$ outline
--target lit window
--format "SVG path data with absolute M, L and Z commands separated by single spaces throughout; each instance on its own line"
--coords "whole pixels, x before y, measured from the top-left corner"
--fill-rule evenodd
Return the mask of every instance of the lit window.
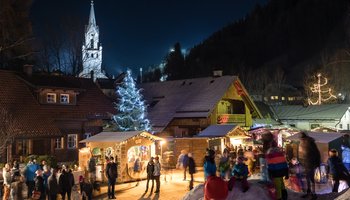
M 288 97 L 288 101 L 294 101 L 295 99 L 295 97 Z
M 69 104 L 69 94 L 61 94 L 60 97 L 60 103 L 65 104 Z
M 69 134 L 67 137 L 67 147 L 68 149 L 72 149 L 77 148 L 77 134 Z
M 271 96 L 271 100 L 278 100 L 278 96 Z
M 285 97 L 283 96 L 281 98 L 283 102 L 285 99 Z
M 56 138 L 55 141 L 55 149 L 63 149 L 63 138 Z
M 47 93 L 47 103 L 56 103 L 56 94 L 54 93 Z

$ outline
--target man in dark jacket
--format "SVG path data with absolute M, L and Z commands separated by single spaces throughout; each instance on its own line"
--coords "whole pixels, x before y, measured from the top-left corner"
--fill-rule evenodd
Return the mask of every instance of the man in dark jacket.
M 63 167 L 62 173 L 59 178 L 59 184 L 61 192 L 62 198 L 62 200 L 65 200 L 66 193 L 67 195 L 69 200 L 71 199 L 71 191 L 74 184 L 74 177 L 70 170 L 66 169 Z
M 342 161 L 338 156 L 338 154 L 337 150 L 333 149 L 329 152 L 329 156 L 330 156 L 327 162 L 328 166 L 328 173 L 331 175 L 334 182 L 334 184 L 332 192 L 338 192 L 339 185 L 339 181 L 341 180 L 345 180 L 347 183 L 349 187 L 350 185 L 350 175 L 347 169 L 344 165 Z
M 188 163 L 189 173 L 191 177 L 191 179 L 189 185 L 189 189 L 192 190 L 193 188 L 193 180 L 194 182 L 193 174 L 196 173 L 196 166 L 194 160 L 192 156 L 192 153 L 189 153 L 188 156 Z
M 152 157 L 151 156 L 150 160 L 147 165 L 147 180 L 145 193 L 147 193 L 150 179 L 152 182 L 151 193 L 152 193 L 154 185 L 154 175 L 153 177 L 154 169 L 154 158 Z
M 183 178 L 184 182 L 186 179 L 186 175 L 187 171 L 188 163 L 189 158 L 187 153 L 185 153 L 183 157 L 182 163 L 184 172 L 184 180 Z
M 115 199 L 115 186 L 116 180 L 118 176 L 117 171 L 117 165 L 114 161 L 114 158 L 112 157 L 110 157 L 109 161 L 106 166 L 106 175 L 108 179 L 108 198 L 111 199 Z
M 55 200 L 57 199 L 57 195 L 59 191 L 57 179 L 57 174 L 56 170 L 53 169 L 51 170 L 52 172 L 48 179 L 48 194 L 49 200 Z
M 302 198 L 306 198 L 309 196 L 311 196 L 313 200 L 317 199 L 317 196 L 315 192 L 315 184 L 314 175 L 316 168 L 320 166 L 321 160 L 321 156 L 314 139 L 313 138 L 308 136 L 305 132 L 301 132 L 299 148 L 299 160 L 303 167 L 304 165 L 306 179 L 307 181 L 307 189 L 306 194 L 302 196 Z

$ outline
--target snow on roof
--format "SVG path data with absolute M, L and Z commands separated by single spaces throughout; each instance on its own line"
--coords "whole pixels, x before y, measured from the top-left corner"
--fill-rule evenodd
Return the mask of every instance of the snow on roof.
M 156 140 L 164 140 L 147 132 L 143 131 L 128 131 L 126 132 L 102 132 L 86 139 L 81 141 L 80 142 L 80 143 L 95 142 L 120 142 L 125 141 L 135 136 L 140 135 L 144 135 L 148 137 L 151 137 Z
M 234 129 L 238 126 L 230 124 L 232 125 L 212 125 L 208 127 L 202 131 L 198 134 L 198 137 L 221 137 L 225 136 L 230 132 L 234 130 Z
M 314 138 L 317 143 L 328 143 L 338 138 L 342 137 L 345 133 L 341 133 L 335 132 L 331 133 L 327 133 L 321 132 L 323 133 L 317 132 L 309 132 L 307 133 L 310 137 Z M 289 137 L 287 137 L 287 141 L 288 140 L 298 141 L 300 138 L 300 133 L 296 134 L 295 134 Z
M 148 116 L 153 126 L 166 127 L 171 120 L 177 117 L 181 118 L 188 117 L 190 118 L 195 117 L 207 117 L 212 111 L 233 82 L 238 79 L 236 76 L 224 76 L 220 77 L 209 77 L 190 79 L 161 82 L 145 83 L 139 85 L 139 88 L 143 88 L 142 93 L 147 104 L 150 105 L 148 109 Z
M 324 119 L 331 120 L 340 120 L 345 113 L 349 108 L 350 104 L 327 104 L 323 105 L 319 105 L 309 106 L 305 107 L 301 105 L 294 105 L 276 106 L 272 106 L 272 108 L 275 112 L 280 120 L 300 120 L 321 119 L 326 120 Z

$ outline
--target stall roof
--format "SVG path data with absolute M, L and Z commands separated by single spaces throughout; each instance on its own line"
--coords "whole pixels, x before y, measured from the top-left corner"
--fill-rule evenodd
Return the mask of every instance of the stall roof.
M 338 138 L 343 136 L 346 133 L 333 133 L 315 132 L 310 132 L 306 133 L 311 137 L 314 138 L 317 143 L 328 143 Z M 298 141 L 300 138 L 300 133 L 296 134 L 295 134 L 287 138 L 287 140 Z
M 239 126 L 231 124 L 230 125 L 224 124 L 226 125 L 212 125 L 208 127 L 198 134 L 198 137 L 210 137 L 208 138 L 222 137 L 226 136 L 232 138 L 238 139 L 251 138 L 245 133 L 246 132 L 239 127 Z
M 135 136 L 139 135 L 152 138 L 155 140 L 163 140 L 162 138 L 155 136 L 145 131 L 128 131 L 126 132 L 102 132 L 98 134 L 81 141 L 80 142 L 80 143 L 95 142 L 121 142 L 129 139 Z

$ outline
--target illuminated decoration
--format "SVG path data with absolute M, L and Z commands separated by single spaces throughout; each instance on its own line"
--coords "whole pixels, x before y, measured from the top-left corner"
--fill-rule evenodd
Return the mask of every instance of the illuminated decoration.
M 322 87 L 326 86 L 328 83 L 328 79 L 324 77 L 324 83 L 321 83 L 321 79 L 322 75 L 320 73 L 316 75 L 318 79 L 317 83 L 313 84 L 313 87 L 310 87 L 311 92 L 317 94 L 317 99 L 316 101 L 312 101 L 311 98 L 308 98 L 308 104 L 311 105 L 320 105 L 323 103 L 321 102 L 326 102 L 332 99 L 336 99 L 337 98 L 336 96 L 332 94 L 332 90 L 333 89 L 329 88 L 325 90 L 322 90 Z M 326 96 L 327 94 L 327 98 Z
M 119 98 L 117 102 L 115 102 L 115 109 L 117 110 L 117 114 L 112 117 L 115 123 L 115 127 L 114 127 L 116 131 L 142 131 L 144 130 L 149 131 L 151 128 L 150 121 L 146 117 L 147 113 L 145 104 L 140 93 L 140 90 L 136 88 L 135 82 L 131 75 L 131 71 L 127 69 L 127 72 L 124 78 L 122 83 L 118 86 L 117 85 L 116 93 Z

